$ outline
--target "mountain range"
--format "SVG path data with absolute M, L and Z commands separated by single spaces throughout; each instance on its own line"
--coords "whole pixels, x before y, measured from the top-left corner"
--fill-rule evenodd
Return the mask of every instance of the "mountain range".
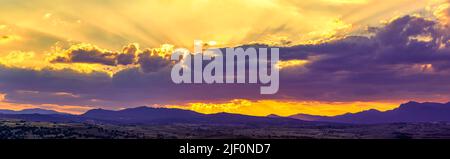
M 85 113 L 80 115 L 76 115 L 56 113 L 52 113 L 50 114 L 44 111 L 45 114 L 38 113 L 28 114 L 18 114 L 15 112 L 8 114 L 10 112 L 6 111 L 6 113 L 0 113 L 0 118 L 5 119 L 15 119 L 40 122 L 81 122 L 117 124 L 135 124 L 139 125 L 154 124 L 172 124 L 176 123 L 187 124 L 216 124 L 225 125 L 229 124 L 236 125 L 281 125 L 285 124 L 290 125 L 300 124 L 303 125 L 311 123 L 315 124 L 318 122 L 311 122 L 290 118 L 280 118 L 276 119 L 265 117 L 248 116 L 244 115 L 224 113 L 212 114 L 203 114 L 192 111 L 177 109 L 143 107 L 142 107 L 137 107 L 117 111 L 100 109 L 96 109 L 90 110 Z
M 335 116 L 330 117 L 322 116 L 317 116 L 304 114 L 300 114 L 289 116 L 291 118 L 308 121 L 314 121 L 329 122 L 340 123 L 363 124 L 393 123 L 399 123 L 401 122 L 406 123 L 429 122 L 450 122 L 450 103 L 434 103 L 428 102 L 424 103 L 412 102 L 407 102 L 409 103 L 401 104 L 398 108 L 383 112 L 374 109 L 361 112 L 357 113 L 351 113 Z
M 144 107 L 138 107 L 115 111 L 111 110 L 97 109 L 90 110 L 83 114 L 77 115 L 66 114 L 50 110 L 40 109 L 28 109 L 20 111 L 0 110 L 0 118 L 7 119 L 17 119 L 31 121 L 58 122 L 89 122 L 119 124 L 171 124 L 175 123 L 194 124 L 213 124 L 224 125 L 228 124 L 263 125 L 301 125 L 331 123 L 354 124 L 402 123 L 433 122 L 450 122 L 450 103 L 429 103 L 408 102 L 395 109 L 383 112 L 376 110 L 369 110 L 356 113 L 351 113 L 335 116 L 317 116 L 304 114 L 300 114 L 284 117 L 273 115 L 262 117 L 225 113 L 211 114 L 203 114 L 192 111 L 179 109 L 158 108 Z
M 105 121 L 112 121 L 117 123 L 130 124 L 158 124 L 181 123 L 209 124 L 292 124 L 301 122 L 306 123 L 300 120 L 289 118 L 281 118 L 274 120 L 270 118 L 264 117 L 259 117 L 225 113 L 211 114 L 203 114 L 192 111 L 187 110 L 175 109 L 159 108 L 141 107 L 126 109 L 118 111 L 107 110 L 101 109 L 97 109 L 91 110 L 80 116 L 89 119 Z
M 52 110 L 42 109 L 37 108 L 33 109 L 25 109 L 18 111 L 2 109 L 0 109 L 0 114 L 48 114 L 46 115 L 51 114 L 66 114 L 64 113 L 63 113 Z

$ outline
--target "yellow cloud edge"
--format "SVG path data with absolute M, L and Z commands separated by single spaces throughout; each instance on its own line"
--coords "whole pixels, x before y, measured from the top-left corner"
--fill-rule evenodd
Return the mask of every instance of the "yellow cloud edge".
M 196 102 L 178 105 L 167 105 L 164 107 L 175 108 L 194 111 L 207 114 L 212 114 L 224 112 L 229 113 L 257 116 L 265 116 L 273 114 L 281 116 L 288 116 L 298 114 L 303 114 L 327 116 L 333 116 L 348 113 L 355 113 L 371 109 L 383 111 L 391 110 L 396 108 L 403 102 L 376 102 L 364 101 L 342 102 L 305 101 L 272 100 L 259 100 L 235 99 L 230 101 L 218 103 L 210 102 Z

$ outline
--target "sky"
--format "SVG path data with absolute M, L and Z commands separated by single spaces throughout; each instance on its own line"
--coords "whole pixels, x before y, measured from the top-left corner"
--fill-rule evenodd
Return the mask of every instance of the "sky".
M 450 78 L 450 61 L 448 17 L 450 2 L 443 0 L 245 0 L 214 1 L 210 0 L 137 0 L 131 1 L 109 0 L 41 0 L 37 1 L 21 0 L 1 0 L 0 5 L 0 109 L 11 109 L 42 108 L 77 114 L 96 108 L 111 109 L 121 109 L 142 106 L 163 107 L 187 109 L 205 113 L 226 112 L 262 116 L 272 114 L 286 116 L 300 113 L 327 116 L 357 112 L 370 109 L 387 110 L 394 109 L 404 102 L 411 101 L 446 102 L 450 101 L 448 82 Z M 259 85 L 175 85 L 170 78 L 170 69 L 173 64 L 168 57 L 175 48 L 193 48 L 193 40 L 202 40 L 206 44 L 219 48 L 243 46 L 262 46 L 279 47 L 282 66 L 280 77 L 280 91 L 274 95 L 259 95 Z

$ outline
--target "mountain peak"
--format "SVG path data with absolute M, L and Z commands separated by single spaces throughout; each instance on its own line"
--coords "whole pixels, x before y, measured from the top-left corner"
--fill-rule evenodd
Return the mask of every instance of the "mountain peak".
M 406 103 L 403 103 L 407 105 L 410 104 L 422 104 L 419 102 L 414 101 L 410 101 Z
M 136 106 L 138 107 L 124 109 L 122 110 L 133 109 L 153 109 L 153 107 L 143 106 Z
M 24 109 L 19 111 L 9 110 L 0 110 L 0 114 L 47 114 L 45 115 L 50 114 L 64 114 L 66 113 L 62 113 L 57 111 L 44 109 L 38 108 L 33 108 L 31 109 Z
M 450 108 L 450 104 L 448 103 L 443 104 L 443 103 L 426 102 L 422 103 L 411 101 L 410 102 L 402 104 L 397 109 L 393 109 L 399 111 L 416 110 L 421 110 L 426 111 L 430 109 L 448 109 Z
M 376 109 L 368 109 L 370 110 L 366 110 L 362 112 L 369 113 L 378 113 L 382 112 Z
M 269 114 L 271 115 L 267 115 L 266 117 L 273 118 L 280 118 L 281 116 L 274 114 Z

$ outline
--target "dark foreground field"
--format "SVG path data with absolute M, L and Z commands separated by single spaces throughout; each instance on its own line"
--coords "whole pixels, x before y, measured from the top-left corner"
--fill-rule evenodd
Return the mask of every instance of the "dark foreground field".
M 256 126 L 228 125 L 224 126 L 212 125 L 180 124 L 152 125 L 139 126 L 135 125 L 117 125 L 99 124 L 77 123 L 60 123 L 38 122 L 31 122 L 19 120 L 2 120 L 0 123 L 0 138 L 3 139 L 106 139 L 150 139 L 163 138 L 174 139 L 172 138 L 185 139 L 198 138 L 202 139 L 217 138 L 221 139 L 236 138 L 273 139 L 289 139 L 293 138 L 304 139 L 395 139 L 422 138 L 450 138 L 450 123 L 403 123 L 372 125 L 332 125 L 310 126 Z

